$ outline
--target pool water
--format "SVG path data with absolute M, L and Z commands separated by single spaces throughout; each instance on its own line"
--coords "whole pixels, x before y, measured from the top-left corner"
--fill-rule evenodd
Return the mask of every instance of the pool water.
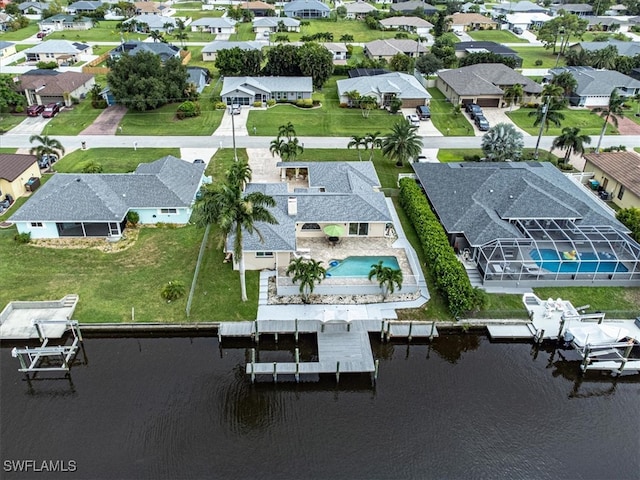
M 396 256 L 351 256 L 341 260 L 333 260 L 329 262 L 330 268 L 327 269 L 327 277 L 367 277 L 373 265 L 377 264 L 381 259 L 383 262 L 383 266 L 395 269 L 400 269 Z
M 552 272 L 569 273 L 592 273 L 596 272 L 601 273 L 627 272 L 628 270 L 613 254 L 605 252 L 598 252 L 598 254 L 590 252 L 583 253 L 578 252 L 578 260 L 562 260 L 562 253 L 552 249 L 540 249 L 539 254 L 537 250 L 530 250 L 531 257 L 539 267 L 543 268 Z

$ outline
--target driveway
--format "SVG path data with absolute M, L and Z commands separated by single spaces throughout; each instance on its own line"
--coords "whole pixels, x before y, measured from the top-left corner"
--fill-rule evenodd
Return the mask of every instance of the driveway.
M 512 125 L 520 132 L 525 136 L 531 136 L 531 135 L 514 124 L 507 115 L 509 111 L 509 107 L 505 108 L 493 108 L 483 107 L 482 109 L 485 117 L 488 121 L 491 127 L 492 127 L 499 123 L 504 123 Z M 474 128 L 475 136 L 481 136 L 486 133 L 479 130 L 473 121 L 469 118 Z M 517 110 L 520 107 L 514 106 L 511 111 Z M 465 115 L 469 116 L 466 112 Z
M 107 108 L 95 119 L 93 123 L 82 131 L 79 135 L 115 135 L 118 125 L 127 111 L 126 107 L 120 105 L 116 105 Z
M 12 129 L 11 132 L 13 134 L 40 135 L 50 120 L 46 118 L 39 116 L 37 117 L 28 117 L 23 121 Z
M 218 149 L 216 148 L 199 148 L 182 147 L 180 150 L 180 158 L 184 160 L 192 162 L 196 159 L 200 159 L 204 160 L 205 164 L 208 165 L 212 157 L 214 156 Z
M 233 121 L 235 128 L 232 124 L 232 116 L 228 107 L 226 110 L 218 128 L 212 135 L 227 136 L 232 136 L 234 127 L 236 136 L 247 136 L 248 134 L 246 124 L 248 119 L 248 115 L 251 107 L 247 106 L 242 106 L 239 114 L 234 115 Z
M 430 120 L 422 120 L 418 129 L 417 133 L 421 136 L 444 136 L 433 124 Z M 402 108 L 402 113 L 405 119 L 407 115 L 416 114 L 415 108 Z

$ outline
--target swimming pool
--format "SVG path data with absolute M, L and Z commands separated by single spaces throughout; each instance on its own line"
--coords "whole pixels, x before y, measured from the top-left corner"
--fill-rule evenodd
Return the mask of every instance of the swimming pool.
M 383 266 L 395 269 L 400 269 L 396 256 L 351 256 L 341 260 L 333 260 L 329 262 L 330 268 L 327 269 L 327 277 L 367 277 L 373 265 L 377 264 L 379 261 L 383 261 Z
M 552 272 L 569 273 L 592 273 L 596 272 L 601 273 L 627 272 L 628 270 L 613 254 L 606 252 L 598 252 L 598 254 L 590 252 L 582 253 L 578 252 L 579 260 L 561 260 L 561 253 L 552 249 L 540 249 L 538 254 L 538 250 L 530 250 L 531 257 L 539 267 L 543 268 Z

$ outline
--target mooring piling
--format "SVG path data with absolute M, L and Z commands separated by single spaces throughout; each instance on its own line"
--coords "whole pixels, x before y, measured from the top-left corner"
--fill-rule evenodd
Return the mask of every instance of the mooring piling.
M 337 361 L 336 364 L 336 382 L 339 383 L 340 373 L 340 361 Z

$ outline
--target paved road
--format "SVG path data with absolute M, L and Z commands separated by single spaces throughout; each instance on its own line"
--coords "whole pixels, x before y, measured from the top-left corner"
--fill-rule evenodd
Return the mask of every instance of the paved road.
M 202 148 L 232 148 L 232 139 L 230 135 L 199 136 L 145 136 L 79 135 L 77 136 L 55 136 L 65 147 L 69 152 L 80 147 L 82 141 L 86 142 L 88 148 L 102 147 L 107 148 L 132 148 L 135 141 L 139 148 L 173 148 L 177 147 Z M 479 148 L 481 143 L 481 137 L 424 137 L 429 148 Z M 307 148 L 346 148 L 351 138 L 347 137 L 298 137 L 301 143 Z M 640 135 L 617 135 L 604 137 L 601 147 L 624 145 L 629 149 L 640 146 Z M 236 141 L 237 148 L 268 148 L 273 137 L 259 136 L 237 136 Z M 6 134 L 0 137 L 0 147 L 7 148 L 30 148 L 29 135 L 23 134 Z M 555 136 L 542 136 L 539 148 L 549 149 Z M 535 147 L 537 136 L 524 137 L 525 147 L 531 148 Z M 597 143 L 597 137 L 594 136 L 592 142 Z

